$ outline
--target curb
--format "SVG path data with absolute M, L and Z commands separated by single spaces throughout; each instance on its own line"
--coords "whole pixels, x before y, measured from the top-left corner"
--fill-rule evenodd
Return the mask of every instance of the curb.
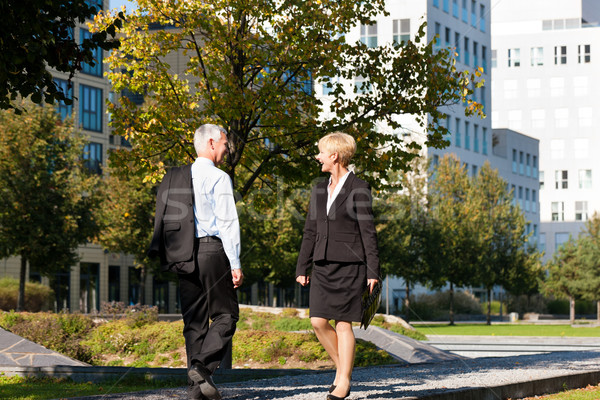
M 489 387 L 477 387 L 466 389 L 448 389 L 447 392 L 407 398 L 413 400 L 485 400 L 518 399 L 540 395 L 558 393 L 562 391 L 586 387 L 588 385 L 598 385 L 600 382 L 600 371 L 591 371 L 593 372 L 579 373 L 517 383 L 508 384 Z
M 187 385 L 187 368 L 138 368 L 134 367 L 72 366 L 33 367 L 27 366 L 17 367 L 7 366 L 0 366 L 0 375 L 9 376 L 67 378 L 77 382 L 92 382 L 97 383 L 108 380 L 117 380 L 124 377 L 153 380 L 166 380 L 181 381 L 181 385 Z M 214 382 L 222 384 L 257 379 L 275 378 L 285 376 L 301 375 L 319 373 L 319 371 L 296 369 L 217 369 L 214 374 Z

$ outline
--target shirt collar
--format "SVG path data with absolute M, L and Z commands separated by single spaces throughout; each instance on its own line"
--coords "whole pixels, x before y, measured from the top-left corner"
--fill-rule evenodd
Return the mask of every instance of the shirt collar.
M 197 157 L 194 163 L 196 163 L 206 165 L 214 166 L 214 165 L 213 161 L 205 157 Z

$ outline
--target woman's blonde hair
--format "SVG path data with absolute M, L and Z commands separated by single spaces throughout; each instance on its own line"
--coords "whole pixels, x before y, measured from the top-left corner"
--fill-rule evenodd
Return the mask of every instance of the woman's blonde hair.
M 321 138 L 318 143 L 319 150 L 325 150 L 331 153 L 338 152 L 338 160 L 343 167 L 348 167 L 350 161 L 356 151 L 356 143 L 353 137 L 348 134 L 340 132 L 333 132 Z

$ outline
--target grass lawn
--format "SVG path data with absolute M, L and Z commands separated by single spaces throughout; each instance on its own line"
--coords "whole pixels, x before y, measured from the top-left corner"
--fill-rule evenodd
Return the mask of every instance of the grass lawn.
M 562 336 L 573 337 L 600 337 L 600 327 L 588 327 L 574 328 L 568 325 L 510 324 L 495 324 L 491 325 L 479 324 L 460 324 L 452 326 L 448 325 L 428 324 L 419 324 L 414 326 L 422 333 L 426 335 L 468 335 L 491 336 L 545 336 L 558 337 Z
M 555 394 L 544 396 L 528 397 L 530 398 L 520 399 L 521 400 L 532 400 L 536 399 L 549 400 L 596 400 L 600 399 L 600 386 L 588 386 L 588 387 L 579 389 L 571 390 Z
M 117 383 L 116 381 L 99 383 L 98 384 L 89 382 L 81 383 L 76 383 L 69 380 L 46 378 L 33 378 L 0 376 L 0 399 L 25 400 L 36 400 L 64 398 L 78 396 L 105 395 L 110 394 L 131 392 L 163 388 L 180 387 L 185 385 L 185 381 L 155 381 L 139 379 L 135 380 L 123 380 Z

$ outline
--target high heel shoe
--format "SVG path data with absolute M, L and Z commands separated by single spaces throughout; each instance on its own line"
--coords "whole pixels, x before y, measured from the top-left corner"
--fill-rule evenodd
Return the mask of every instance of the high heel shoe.
M 329 387 L 328 392 L 331 393 L 335 390 L 336 386 L 337 385 L 333 384 Z
M 339 397 L 332 394 L 331 393 L 327 395 L 327 400 L 345 400 L 350 394 L 350 389 L 349 387 L 348 391 L 344 397 Z

